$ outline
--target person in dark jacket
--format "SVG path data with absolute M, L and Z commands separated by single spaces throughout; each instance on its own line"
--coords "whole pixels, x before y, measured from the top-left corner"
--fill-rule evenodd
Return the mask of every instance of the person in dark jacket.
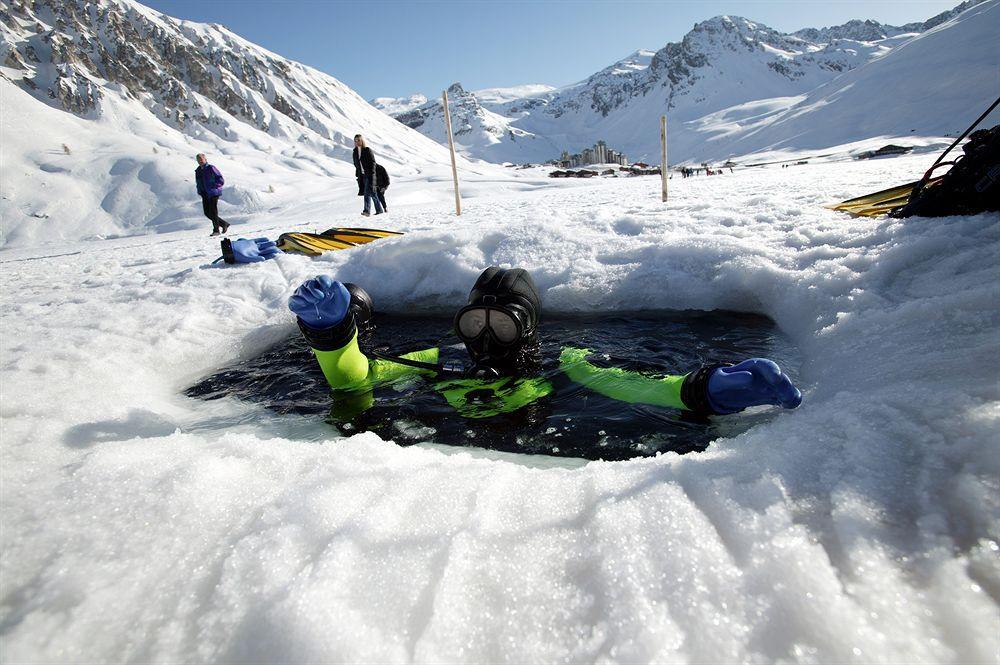
M 359 186 L 359 195 L 364 195 L 364 207 L 362 215 L 370 216 L 371 201 L 375 201 L 376 215 L 384 212 L 384 208 L 375 191 L 375 172 L 376 166 L 374 153 L 366 144 L 362 135 L 358 134 L 354 138 L 355 147 L 353 151 L 353 159 Z
M 389 184 L 389 178 L 386 169 L 380 164 L 376 164 L 375 171 L 375 190 L 377 197 L 383 208 L 384 212 L 388 212 L 387 201 L 386 203 L 385 192 Z
M 217 236 L 226 233 L 231 225 L 218 216 L 218 200 L 221 195 L 225 179 L 215 166 L 208 164 L 205 154 L 199 153 L 196 157 L 199 166 L 195 169 L 195 176 L 197 191 L 202 199 L 204 215 L 213 222 L 213 231 L 209 236 Z

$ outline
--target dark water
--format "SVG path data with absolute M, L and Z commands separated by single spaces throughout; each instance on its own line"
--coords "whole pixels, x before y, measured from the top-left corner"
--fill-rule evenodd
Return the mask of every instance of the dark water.
M 793 380 L 797 378 L 798 354 L 767 317 L 737 312 L 684 312 L 543 319 L 539 329 L 541 366 L 538 374 L 553 382 L 553 393 L 517 411 L 483 419 L 469 419 L 459 416 L 435 389 L 433 381 L 422 377 L 374 389 L 374 406 L 358 415 L 350 414 L 351 395 L 332 394 L 305 341 L 297 334 L 256 358 L 206 378 L 186 391 L 186 395 L 208 400 L 234 397 L 260 404 L 278 413 L 324 419 L 343 434 L 372 431 L 401 445 L 425 442 L 481 447 L 512 452 L 616 460 L 671 451 L 682 453 L 702 450 L 715 438 L 734 435 L 776 416 L 777 410 L 702 419 L 688 412 L 611 400 L 572 382 L 558 370 L 558 356 L 563 346 L 589 347 L 593 364 L 615 366 L 652 375 L 683 374 L 709 362 L 733 362 L 752 357 L 773 358 Z M 441 360 L 468 358 L 457 339 L 450 334 L 450 317 L 413 318 L 378 314 L 376 331 L 361 346 L 395 354 L 437 346 L 442 347 Z

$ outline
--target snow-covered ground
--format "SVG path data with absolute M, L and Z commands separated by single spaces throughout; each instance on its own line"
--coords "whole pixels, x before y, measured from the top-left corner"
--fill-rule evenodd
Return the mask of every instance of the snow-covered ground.
M 1000 650 L 1000 458 L 998 372 L 1000 215 L 900 220 L 851 219 L 820 205 L 916 178 L 933 158 L 923 154 L 884 160 L 745 169 L 721 176 L 671 180 L 670 202 L 659 202 L 659 178 L 483 180 L 465 185 L 462 217 L 449 210 L 447 177 L 405 181 L 389 190 L 390 215 L 373 220 L 407 235 L 315 259 L 289 255 L 251 266 L 210 265 L 220 252 L 207 227 L 93 242 L 64 242 L 0 251 L 2 386 L 0 634 L 3 662 L 707 662 L 996 663 Z M 461 304 L 479 270 L 494 263 L 531 269 L 548 312 L 736 308 L 770 315 L 802 350 L 803 405 L 741 435 L 717 440 L 702 454 L 580 464 L 440 446 L 402 448 L 368 433 L 339 439 L 323 422 L 278 415 L 233 399 L 206 402 L 181 395 L 195 380 L 298 332 L 284 303 L 301 280 L 324 272 L 365 285 L 382 311 L 445 310 Z M 230 234 L 247 237 L 362 223 L 354 193 L 310 191 L 309 199 L 276 212 L 246 210 Z

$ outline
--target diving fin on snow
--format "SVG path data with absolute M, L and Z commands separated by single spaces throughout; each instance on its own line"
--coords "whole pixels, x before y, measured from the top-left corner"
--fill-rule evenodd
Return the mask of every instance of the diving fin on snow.
M 825 206 L 830 209 L 847 212 L 853 215 L 870 217 L 888 213 L 892 210 L 901 207 L 907 203 L 914 189 L 921 181 L 916 181 L 851 199 L 838 203 Z M 925 187 L 935 184 L 941 178 L 936 178 L 926 184 Z
M 376 229 L 341 227 L 335 227 L 327 230 L 320 234 L 291 232 L 280 234 L 276 246 L 284 252 L 297 252 L 312 256 L 317 256 L 329 251 L 345 249 L 368 243 L 381 238 L 404 235 L 400 232 Z

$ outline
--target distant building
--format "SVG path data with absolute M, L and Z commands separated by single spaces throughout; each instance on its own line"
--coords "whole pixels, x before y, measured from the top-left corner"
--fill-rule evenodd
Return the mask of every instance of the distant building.
M 912 147 L 890 144 L 873 151 L 868 151 L 861 153 L 856 156 L 856 159 L 866 159 L 884 156 L 906 154 L 912 151 Z
M 570 154 L 564 150 L 556 164 L 562 168 L 574 168 L 588 165 L 610 163 L 628 166 L 627 156 L 608 147 L 605 141 L 600 140 L 592 148 L 586 148 L 579 153 Z

